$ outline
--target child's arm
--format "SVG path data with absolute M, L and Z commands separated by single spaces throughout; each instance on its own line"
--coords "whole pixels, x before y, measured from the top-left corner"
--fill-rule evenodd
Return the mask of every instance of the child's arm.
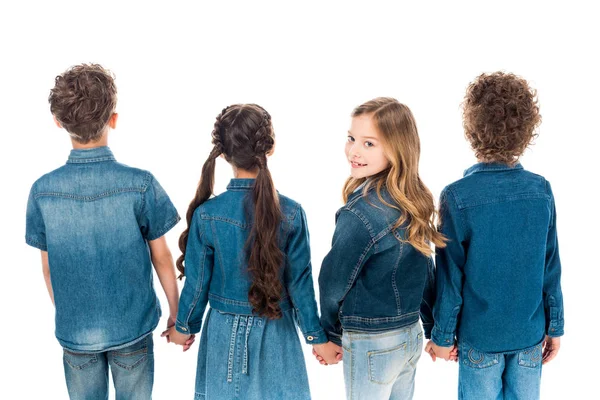
M 284 271 L 284 276 L 286 287 L 298 316 L 297 320 L 306 342 L 314 345 L 328 343 L 327 336 L 320 323 L 315 296 L 310 253 L 309 236 L 305 213 L 300 206 L 293 221 L 292 230 L 285 251 L 286 261 L 286 267 Z
M 420 315 L 423 326 L 425 338 L 430 339 L 434 323 L 433 316 L 433 306 L 435 303 L 436 296 L 435 279 L 435 269 L 432 257 L 428 257 L 427 277 L 420 307 Z
M 451 348 L 455 342 L 457 322 L 462 308 L 463 270 L 466 257 L 465 245 L 467 241 L 462 215 L 457 205 L 451 189 L 447 188 L 441 193 L 440 204 L 441 232 L 448 240 L 446 248 L 436 248 L 436 272 L 435 276 L 437 297 L 433 312 L 435 324 L 431 336 L 433 342 L 438 346 Z
M 172 255 L 166 241 L 165 236 L 163 236 L 157 239 L 149 241 L 149 245 L 153 264 L 162 287 L 168 300 L 169 308 L 169 318 L 167 324 L 167 329 L 174 325 L 176 320 L 179 295 L 176 279 L 175 269 Z
M 339 318 L 340 308 L 344 299 L 351 288 L 367 260 L 374 252 L 373 243 L 370 233 L 362 220 L 355 214 L 349 211 L 343 210 L 337 216 L 335 231 L 332 242 L 332 248 L 323 261 L 319 276 L 321 316 L 321 324 L 332 342 L 341 347 L 342 328 Z
M 546 331 L 547 337 L 545 341 L 544 354 L 544 363 L 551 361 L 556 355 L 560 346 L 560 338 L 564 333 L 564 322 L 563 299 L 560 281 L 561 275 L 561 265 L 559 253 L 556 224 L 556 212 L 554 199 L 550 185 L 547 181 L 547 191 L 550 196 L 551 202 L 551 220 L 548 232 L 546 250 L 546 254 L 544 280 L 543 293 L 544 305 L 546 316 Z
M 47 251 L 41 251 L 42 265 L 43 272 L 44 278 L 49 295 L 54 306 L 54 299 L 53 290 L 51 282 L 49 264 L 48 259 L 48 255 Z
M 185 268 L 185 283 L 180 298 L 175 326 L 171 327 L 168 334 L 171 340 L 178 344 L 182 344 L 194 334 L 200 332 L 204 312 L 208 302 L 208 292 L 214 261 L 214 250 L 209 244 L 206 237 L 207 234 L 203 228 L 200 214 L 197 209 L 190 224 L 184 264 Z

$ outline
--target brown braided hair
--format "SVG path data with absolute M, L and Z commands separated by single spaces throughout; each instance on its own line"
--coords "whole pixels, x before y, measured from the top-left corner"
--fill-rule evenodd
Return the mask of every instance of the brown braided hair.
M 248 210 L 249 219 L 254 218 L 246 246 L 249 274 L 252 280 L 248 295 L 253 311 L 260 315 L 273 319 L 281 317 L 280 301 L 283 288 L 280 278 L 280 269 L 285 257 L 280 249 L 278 233 L 281 220 L 281 212 L 278 198 L 267 163 L 267 155 L 273 151 L 274 143 L 274 134 L 270 114 L 257 104 L 238 104 L 224 108 L 217 118 L 212 133 L 213 149 L 204 164 L 195 197 L 191 202 L 186 215 L 187 227 L 180 237 L 179 244 L 182 254 L 177 261 L 177 267 L 180 272 L 180 279 L 185 275 L 184 262 L 188 236 L 193 214 L 197 207 L 209 199 L 213 193 L 214 183 L 215 159 L 222 154 L 226 160 L 236 168 L 251 171 L 258 171 L 251 196 L 253 211 Z

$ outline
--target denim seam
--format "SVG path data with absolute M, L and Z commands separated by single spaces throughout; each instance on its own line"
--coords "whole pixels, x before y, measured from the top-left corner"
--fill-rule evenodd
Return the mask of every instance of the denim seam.
M 201 293 L 204 279 L 204 267 L 206 255 L 206 247 L 203 247 L 202 261 L 200 268 L 201 273 L 197 285 L 195 289 L 194 297 L 190 305 L 190 309 L 187 316 L 185 321 L 188 328 L 189 328 L 189 321 L 193 312 L 195 308 Z M 200 233 L 200 239 L 204 233 L 202 230 Z
M 400 296 L 396 283 L 396 275 L 399 265 L 401 257 L 403 253 L 404 246 L 401 242 L 400 245 L 400 250 L 395 264 L 394 267 L 392 275 L 392 286 L 394 291 L 397 309 L 397 315 L 400 316 L 401 314 L 401 309 Z
M 396 322 L 407 318 L 419 314 L 419 310 L 414 312 L 406 313 L 400 316 L 392 317 L 383 317 L 369 318 L 354 316 L 345 316 L 341 318 L 345 321 L 362 322 L 380 323 L 391 322 Z
M 116 194 L 125 193 L 138 192 L 142 192 L 142 190 L 138 188 L 121 188 L 108 191 L 92 196 L 84 196 L 71 194 L 67 193 L 53 192 L 43 192 L 35 194 L 34 197 L 36 200 L 42 197 L 57 197 L 83 201 L 94 201 L 98 199 L 108 197 Z
M 163 228 L 153 235 L 148 237 L 147 238 L 148 241 L 154 240 L 161 237 L 167 232 L 175 226 L 180 220 L 181 219 L 179 215 L 176 215 L 176 216 L 163 226 Z
M 212 216 L 206 213 L 201 213 L 201 219 L 205 220 L 214 221 L 218 221 L 231 224 L 232 225 L 245 229 L 249 228 L 250 224 L 241 223 L 238 221 L 225 217 L 216 216 Z
M 448 188 L 448 191 L 452 196 L 457 207 L 460 221 L 463 231 L 463 232 L 467 232 L 467 226 L 465 218 L 462 211 L 464 208 L 458 198 L 456 194 L 452 189 Z
M 494 204 L 505 203 L 514 201 L 518 200 L 537 199 L 548 199 L 547 194 L 543 193 L 528 192 L 515 195 L 503 196 L 503 197 L 486 200 L 480 200 L 471 202 L 467 205 L 462 205 L 459 209 L 466 209 L 473 208 L 485 205 Z
M 554 201 L 553 197 L 550 192 L 549 186 L 549 182 L 548 181 L 544 179 L 544 183 L 546 195 L 547 195 L 550 201 L 550 220 L 549 228 L 552 228 L 554 224 L 553 225 L 554 213 L 554 209 L 553 205 Z
M 80 159 L 74 158 L 70 158 L 67 160 L 67 164 L 81 164 L 97 162 L 113 161 L 117 161 L 116 160 L 114 156 L 101 156 L 103 157 L 89 158 Z
M 210 230 L 212 234 L 214 245 L 214 252 L 218 258 L 219 262 L 219 266 L 221 273 L 221 291 L 224 292 L 225 286 L 225 278 L 226 280 L 225 267 L 222 258 L 221 251 L 220 253 L 219 237 L 216 232 L 216 228 L 212 221 L 213 220 L 209 220 Z M 202 213 L 201 216 L 202 218 Z

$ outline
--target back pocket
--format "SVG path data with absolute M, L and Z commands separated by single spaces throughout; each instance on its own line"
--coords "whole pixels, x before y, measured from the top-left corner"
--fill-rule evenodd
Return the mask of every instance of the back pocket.
M 80 370 L 98 362 L 97 354 L 91 353 L 76 353 L 63 349 L 63 358 L 66 363 L 73 369 Z
M 374 351 L 368 352 L 369 372 L 369 380 L 375 383 L 382 384 L 388 384 L 392 382 L 396 379 L 404 364 L 406 363 L 406 350 L 407 344 L 405 343 L 390 349 Z
M 486 368 L 490 367 L 499 363 L 499 358 L 498 354 L 489 353 L 485 353 L 478 350 L 470 346 L 463 343 L 460 347 L 460 358 L 462 361 L 462 363 L 472 368 Z
M 116 365 L 127 370 L 131 370 L 135 368 L 146 360 L 148 355 L 147 337 L 134 344 L 125 348 L 111 351 L 109 356 Z
M 534 347 L 527 350 L 522 351 L 518 353 L 518 364 L 521 366 L 531 368 L 536 368 L 540 367 L 542 358 L 542 343 Z

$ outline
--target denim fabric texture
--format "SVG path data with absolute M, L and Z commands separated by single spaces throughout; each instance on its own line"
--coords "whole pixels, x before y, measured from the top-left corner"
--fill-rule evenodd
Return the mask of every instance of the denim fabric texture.
M 433 259 L 419 252 L 405 240 L 407 232 L 401 227 L 394 231 L 393 227 L 400 216 L 400 211 L 385 204 L 372 187 L 365 196 L 362 189 L 350 194 L 347 204 L 336 213 L 336 226 L 330 251 L 324 259 L 319 276 L 321 323 L 331 340 L 341 346 L 343 330 L 374 333 L 397 329 L 414 324 L 421 317 L 427 339 L 433 326 L 432 309 L 435 300 L 434 271 Z M 382 198 L 389 204 L 395 203 L 385 188 L 381 192 Z
M 459 342 L 459 388 L 458 399 L 463 400 L 536 400 L 540 398 L 540 386 L 542 367 L 542 343 L 520 351 L 504 353 L 485 353 L 464 342 Z
M 76 353 L 63 349 L 63 363 L 69 396 L 71 400 L 109 400 L 109 366 L 113 378 L 116 400 L 147 400 L 151 398 L 153 385 L 154 367 L 153 338 L 151 333 L 133 344 L 117 350 L 93 353 Z
M 232 179 L 227 187 L 227 191 L 205 202 L 195 210 L 190 228 L 185 258 L 186 278 L 180 299 L 176 328 L 179 332 L 187 334 L 200 332 L 203 315 L 208 302 L 212 308 L 227 313 L 245 315 L 254 315 L 248 297 L 251 281 L 247 271 L 246 242 L 251 229 L 253 209 L 251 194 L 255 179 Z M 283 214 L 280 230 L 280 246 L 285 258 L 280 274 L 284 289 L 280 303 L 282 311 L 294 310 L 298 324 L 308 344 L 326 343 L 328 339 L 319 322 L 313 284 L 308 231 L 305 215 L 300 205 L 287 197 L 279 195 L 280 206 Z
M 420 324 L 417 322 L 409 326 L 381 333 L 367 333 L 344 331 L 342 339 L 344 355 L 343 361 L 346 396 L 347 400 L 409 400 L 413 398 L 416 367 L 422 353 L 423 341 L 423 333 Z
M 545 335 L 556 337 L 564 334 L 563 299 L 560 283 L 561 267 L 559 256 L 554 198 L 549 184 L 543 177 L 527 171 L 519 164 L 513 167 L 501 164 L 479 163 L 468 169 L 462 179 L 446 187 L 441 194 L 441 231 L 449 240 L 446 248 L 437 249 L 436 265 L 437 299 L 434 309 L 435 326 L 432 335 L 433 342 L 442 346 L 452 345 L 456 337 L 483 352 L 490 353 L 508 352 L 528 348 L 541 342 Z
M 305 361 L 296 327 L 294 308 L 287 310 L 280 319 L 272 320 L 257 316 L 225 313 L 209 307 L 202 331 L 198 353 L 195 392 L 195 400 L 230 400 L 234 399 L 253 400 L 311 400 Z
M 26 230 L 26 243 L 47 252 L 56 309 L 56 337 L 65 349 L 82 352 L 99 352 L 126 346 L 154 330 L 160 318 L 160 306 L 153 287 L 153 278 L 148 241 L 161 237 L 179 221 L 179 215 L 162 187 L 149 172 L 129 167 L 117 162 L 108 146 L 84 150 L 72 150 L 66 165 L 41 177 L 32 187 L 27 207 Z

